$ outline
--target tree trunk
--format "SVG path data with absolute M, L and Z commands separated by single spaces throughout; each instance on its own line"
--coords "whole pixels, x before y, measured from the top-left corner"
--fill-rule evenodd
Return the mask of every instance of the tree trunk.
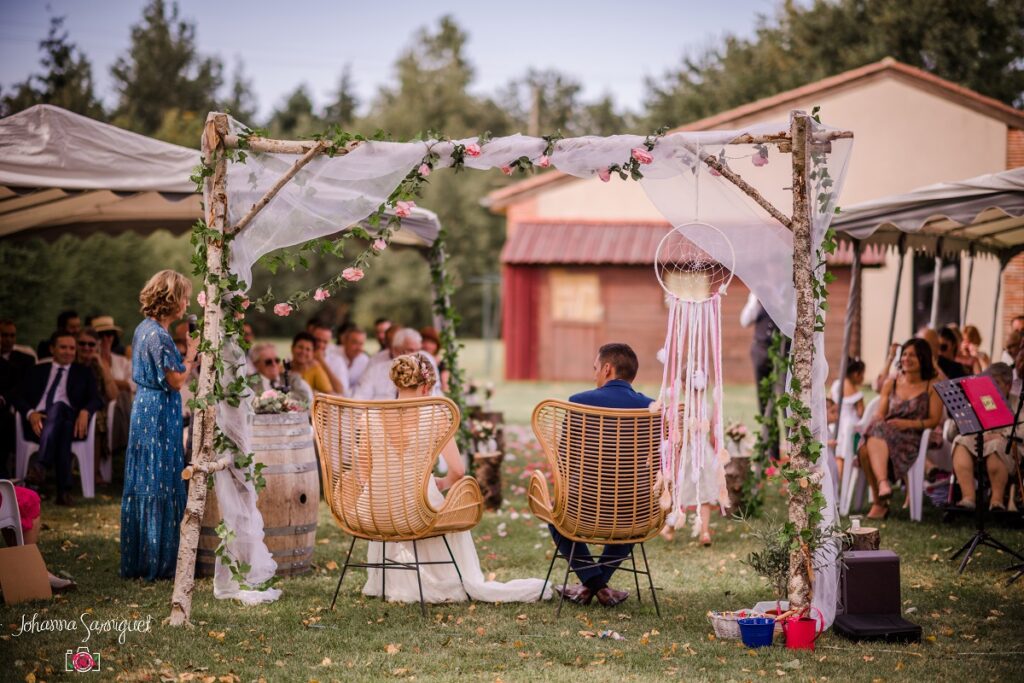
M 813 272 L 810 206 L 807 181 L 809 117 L 804 112 L 795 112 L 791 124 L 792 153 L 793 239 L 793 280 L 796 296 L 796 321 L 792 347 L 792 376 L 800 385 L 800 399 L 804 405 L 811 406 L 812 370 L 814 350 L 813 344 L 816 312 L 816 305 L 812 285 Z M 801 610 L 810 606 L 812 590 L 812 564 L 809 550 L 805 544 L 790 553 L 788 595 L 791 608 Z M 808 528 L 808 512 L 814 490 L 820 489 L 820 482 L 812 480 L 789 496 L 788 518 L 798 531 Z M 795 413 L 790 415 L 797 422 L 790 431 L 793 436 L 789 467 L 807 470 L 811 464 L 806 456 L 808 444 L 800 434 L 806 422 Z
M 862 527 L 858 529 L 849 531 L 851 538 L 851 544 L 850 549 L 855 551 L 868 550 L 878 550 L 880 546 L 880 533 L 879 529 L 870 527 Z
M 190 619 L 196 557 L 201 524 L 205 509 L 208 476 L 207 466 L 214 458 L 213 438 L 216 421 L 216 405 L 208 405 L 194 413 L 193 436 L 192 470 L 185 513 L 181 522 L 179 547 L 169 623 L 173 626 L 190 625 Z M 213 174 L 205 179 L 204 190 L 205 217 L 208 228 L 224 234 L 227 206 L 226 181 L 227 161 L 223 153 L 223 139 L 228 131 L 227 115 L 212 113 L 207 118 L 202 138 L 202 151 L 205 164 L 214 164 Z M 204 310 L 203 338 L 209 349 L 200 354 L 200 371 L 197 398 L 205 398 L 212 392 L 216 378 L 215 366 L 222 342 L 222 303 L 217 288 L 208 278 L 205 284 L 206 304 Z M 223 275 L 223 244 L 221 240 L 207 240 L 207 269 L 212 277 L 217 278 Z

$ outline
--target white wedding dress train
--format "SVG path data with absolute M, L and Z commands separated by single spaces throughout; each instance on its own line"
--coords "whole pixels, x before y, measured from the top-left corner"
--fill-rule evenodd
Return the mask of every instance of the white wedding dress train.
M 420 562 L 450 562 L 446 564 L 421 566 L 419 570 L 424 602 L 428 603 L 461 602 L 469 597 L 476 601 L 497 603 L 522 602 L 534 602 L 539 599 L 544 581 L 540 579 L 517 579 L 506 582 L 486 581 L 482 572 L 473 539 L 469 531 L 446 534 L 447 540 L 462 577 L 461 584 L 442 537 L 437 537 L 415 542 Z M 386 581 L 384 594 L 389 602 L 419 602 L 420 595 L 416 572 L 395 567 L 383 571 Z M 415 559 L 412 542 L 386 543 L 388 559 L 395 562 L 413 563 Z M 363 595 L 381 597 L 382 578 L 380 569 L 369 568 Z M 444 498 L 431 477 L 428 486 L 428 499 L 433 506 L 440 507 Z M 368 563 L 380 563 L 382 559 L 382 542 L 369 542 Z M 550 583 L 544 590 L 544 600 L 551 598 Z

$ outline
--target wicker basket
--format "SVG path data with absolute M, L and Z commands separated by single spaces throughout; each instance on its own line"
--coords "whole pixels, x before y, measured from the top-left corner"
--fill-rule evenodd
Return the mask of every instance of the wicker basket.
M 716 637 L 722 639 L 740 639 L 740 634 L 738 620 L 742 618 L 764 616 L 763 614 L 749 610 L 741 610 L 736 612 L 708 612 L 707 616 L 713 627 Z

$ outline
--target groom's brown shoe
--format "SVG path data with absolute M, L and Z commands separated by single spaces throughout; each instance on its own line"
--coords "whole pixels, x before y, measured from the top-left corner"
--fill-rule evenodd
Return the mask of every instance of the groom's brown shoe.
M 594 594 L 584 585 L 578 584 L 571 586 L 553 586 L 554 591 L 560 595 L 566 600 L 575 604 L 585 605 L 589 605 L 593 598 Z
M 599 603 L 603 606 L 608 608 L 617 606 L 626 600 L 629 596 L 628 591 L 621 591 L 613 589 L 608 586 L 598 590 L 595 594 Z

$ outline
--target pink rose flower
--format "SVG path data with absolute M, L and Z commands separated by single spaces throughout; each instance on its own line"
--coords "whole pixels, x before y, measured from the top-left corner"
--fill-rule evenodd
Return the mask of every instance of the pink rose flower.
M 293 311 L 293 307 L 287 303 L 277 303 L 273 308 L 274 313 L 279 316 L 284 317 L 288 316 Z
M 465 155 L 471 157 L 479 157 L 481 154 L 481 148 L 477 143 L 472 143 L 465 146 Z
M 242 320 L 244 317 L 244 313 L 240 312 L 241 311 L 237 311 L 233 313 L 233 316 L 235 320 Z
M 350 267 L 343 270 L 342 277 L 346 280 L 352 282 L 356 282 L 360 280 L 364 277 L 364 273 L 362 269 Z
M 330 297 L 330 292 L 322 288 L 317 288 L 313 296 L 314 300 L 320 302 L 324 301 Z
M 775 476 L 778 472 L 777 468 L 773 466 L 769 466 L 764 471 L 765 475 L 769 477 Z
M 768 157 L 766 152 L 756 152 L 752 158 L 752 162 L 755 167 L 762 167 L 768 164 Z
M 395 204 L 395 215 L 402 219 L 412 214 L 412 210 L 417 205 L 412 201 L 400 201 Z
M 204 289 L 198 293 L 197 297 L 197 301 L 200 307 L 205 307 L 207 303 L 207 299 L 206 294 Z
M 597 174 L 600 179 L 604 182 L 609 182 L 611 176 L 609 168 L 602 168 L 597 170 Z
M 385 250 L 388 246 L 387 242 L 383 239 L 378 238 L 373 242 L 372 246 L 375 251 L 379 252 Z
M 551 166 L 550 158 L 546 155 L 541 155 L 537 161 L 536 166 L 540 168 L 547 168 Z
M 431 169 L 429 165 L 424 163 L 419 166 L 418 170 L 418 174 L 423 177 L 429 176 L 431 172 Z
M 513 175 L 512 174 L 513 170 L 511 166 L 505 165 L 501 167 L 501 171 L 504 175 L 509 176 Z
M 645 165 L 653 162 L 653 156 L 645 148 L 641 147 L 631 149 L 631 156 L 638 162 Z
M 718 170 L 713 167 L 709 167 L 710 171 L 710 175 L 717 177 L 721 177 L 721 174 Z
M 239 304 L 239 305 L 243 310 L 247 310 L 251 304 L 250 300 L 248 297 L 244 297 Z

